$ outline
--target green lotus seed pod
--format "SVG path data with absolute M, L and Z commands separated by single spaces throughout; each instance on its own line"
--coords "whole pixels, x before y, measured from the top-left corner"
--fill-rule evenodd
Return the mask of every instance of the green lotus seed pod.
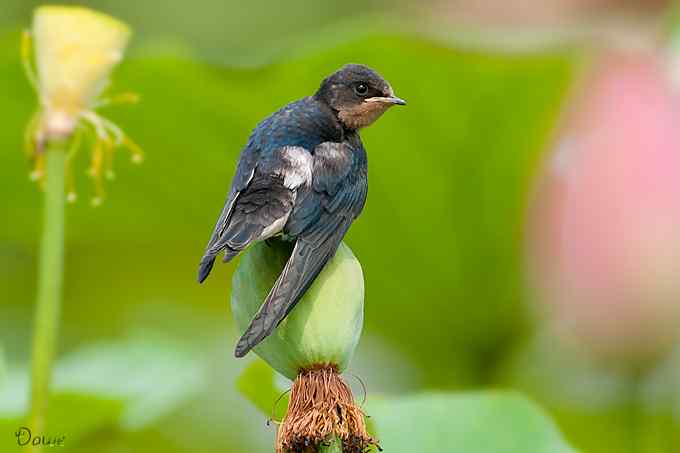
M 364 280 L 360 264 L 349 248 L 343 242 L 333 258 L 325 267 L 304 296 L 270 336 L 254 348 L 255 352 L 279 373 L 294 380 L 301 369 L 308 369 L 316 365 L 334 365 L 340 373 L 346 368 L 358 343 L 363 323 Z M 292 244 L 274 239 L 270 244 L 258 243 L 251 247 L 243 254 L 233 279 L 231 304 L 235 320 L 241 332 L 245 330 L 265 299 L 281 272 L 292 250 Z

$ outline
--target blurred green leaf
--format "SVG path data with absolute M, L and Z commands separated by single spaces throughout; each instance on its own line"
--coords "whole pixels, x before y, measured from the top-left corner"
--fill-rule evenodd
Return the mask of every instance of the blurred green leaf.
M 537 406 L 518 394 L 495 392 L 483 393 L 455 394 L 438 393 L 379 399 L 370 404 L 368 410 L 377 428 L 377 434 L 383 449 L 393 453 L 409 452 L 486 453 L 561 453 L 575 452 L 567 444 L 555 426 Z
M 86 346 L 60 360 L 55 372 L 54 385 L 57 389 L 89 393 L 119 399 L 125 402 L 125 408 L 120 423 L 121 427 L 126 430 L 138 430 L 162 417 L 193 396 L 200 388 L 203 381 L 203 374 L 199 357 L 192 351 L 173 341 L 150 337 L 148 332 L 144 338 L 134 338 L 124 341 L 112 343 L 99 343 Z
M 653 367 L 644 371 L 618 363 L 598 360 L 579 345 L 562 341 L 545 331 L 539 333 L 524 345 L 507 364 L 507 368 L 499 375 L 501 385 L 510 386 L 539 401 L 558 419 L 562 428 L 573 440 L 573 444 L 586 451 L 624 451 L 634 444 L 639 451 L 664 453 L 677 450 L 680 443 L 680 419 L 677 415 L 680 399 L 680 347 Z
M 121 416 L 123 409 L 123 402 L 91 394 L 57 391 L 50 397 L 47 424 L 47 431 L 43 433 L 32 433 L 33 436 L 42 435 L 52 439 L 64 436 L 64 451 L 68 451 L 89 435 L 115 425 Z M 17 445 L 17 439 L 15 435 L 19 428 L 27 426 L 26 416 L 22 415 L 12 415 L 4 413 L 3 398 L 0 397 L 0 452 L 26 451 Z M 16 383 L 8 387 L 0 388 L 0 395 L 6 392 L 26 391 L 28 386 L 21 383 L 17 387 Z
M 50 433 L 67 435 L 71 444 L 88 433 L 108 427 L 117 426 L 126 431 L 137 431 L 167 415 L 199 391 L 203 382 L 202 370 L 196 354 L 173 342 L 156 338 L 148 332 L 144 338 L 131 338 L 124 341 L 88 345 L 58 360 L 53 379 L 53 397 L 50 403 L 48 427 Z M 28 371 L 24 368 L 12 370 L 4 385 L 0 386 L 0 426 L 17 428 L 22 425 L 28 407 L 29 389 Z
M 60 391 L 51 398 L 47 424 L 49 433 L 54 436 L 65 435 L 67 440 L 64 445 L 71 444 L 75 445 L 89 434 L 114 425 L 123 412 L 124 404 L 120 401 L 98 395 L 81 392 L 77 393 L 64 391 Z
M 276 376 L 274 370 L 260 358 L 255 358 L 243 371 L 236 381 L 236 386 L 239 392 L 268 417 L 272 417 L 276 420 L 282 420 L 285 415 L 289 401 L 289 397 L 288 393 L 284 393 L 276 384 Z

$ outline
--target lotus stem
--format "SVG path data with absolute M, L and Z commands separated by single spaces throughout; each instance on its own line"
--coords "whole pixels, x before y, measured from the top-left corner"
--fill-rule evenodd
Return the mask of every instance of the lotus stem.
M 29 424 L 33 432 L 43 434 L 45 428 L 52 366 L 56 345 L 62 295 L 64 261 L 65 185 L 65 165 L 67 150 L 65 140 L 48 141 L 44 150 L 46 163 L 44 194 L 43 230 L 41 239 L 38 276 L 38 285 L 32 355 L 31 395 Z M 31 451 L 39 451 L 42 447 L 36 446 Z

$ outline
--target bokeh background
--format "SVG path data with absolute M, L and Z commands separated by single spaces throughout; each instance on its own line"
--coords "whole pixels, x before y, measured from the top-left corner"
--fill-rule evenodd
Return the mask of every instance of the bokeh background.
M 322 78 L 346 62 L 364 62 L 383 74 L 409 106 L 391 111 L 362 134 L 369 155 L 370 189 L 366 209 L 345 238 L 363 265 L 366 279 L 366 325 L 351 371 L 365 383 L 370 398 L 433 391 L 515 389 L 542 407 L 574 449 L 587 452 L 680 452 L 680 186 L 680 39 L 676 39 L 674 3 L 662 0 L 552 0 L 392 2 L 384 1 L 163 1 L 91 0 L 71 3 L 91 6 L 129 22 L 136 32 L 128 57 L 115 74 L 114 91 L 136 90 L 142 102 L 106 111 L 143 147 L 148 157 L 142 167 L 132 166 L 122 151 L 116 157 L 117 177 L 101 207 L 91 208 L 85 152 L 77 164 L 79 202 L 68 207 L 66 281 L 52 418 L 67 424 L 68 450 L 111 452 L 270 451 L 274 431 L 262 413 L 236 390 L 235 381 L 250 360 L 234 360 L 231 351 L 237 336 L 228 305 L 233 265 L 219 265 L 204 286 L 195 284 L 196 265 L 225 198 L 240 150 L 257 121 L 289 101 L 313 93 Z M 34 0 L 3 0 L 0 12 L 0 416 L 1 440 L 13 442 L 14 419 L 25 405 L 41 212 L 41 193 L 28 178 L 30 167 L 22 151 L 23 128 L 37 102 L 19 66 L 19 31 L 30 24 Z

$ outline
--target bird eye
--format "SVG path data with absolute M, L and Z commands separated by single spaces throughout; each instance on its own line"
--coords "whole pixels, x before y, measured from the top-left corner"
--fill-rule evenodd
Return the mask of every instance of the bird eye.
M 366 95 L 368 92 L 368 86 L 364 83 L 360 83 L 356 85 L 355 85 L 354 89 L 355 93 L 361 96 Z

